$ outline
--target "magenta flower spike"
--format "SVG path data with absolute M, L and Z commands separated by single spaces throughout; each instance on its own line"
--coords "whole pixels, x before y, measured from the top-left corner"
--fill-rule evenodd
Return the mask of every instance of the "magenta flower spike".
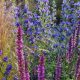
M 55 72 L 55 80 L 61 80 L 62 67 L 61 62 L 61 56 L 58 56 L 57 59 Z
M 45 58 L 43 54 L 41 55 L 40 56 L 38 68 L 38 80 L 45 80 Z
M 28 63 L 29 62 L 25 61 L 25 68 L 26 80 L 30 80 L 30 77 L 28 69 Z
M 78 43 L 79 34 L 80 28 L 79 26 L 78 26 L 75 31 L 74 38 L 74 47 L 77 47 Z
M 22 38 L 23 34 L 21 26 L 19 26 L 18 29 L 17 34 L 17 38 L 16 43 L 17 47 L 16 51 L 17 53 L 18 65 L 20 76 L 20 80 L 28 80 L 26 79 L 25 68 L 25 62 L 23 54 L 23 42 Z
M 80 80 L 80 56 L 79 56 L 76 64 L 75 75 L 76 80 Z
M 0 57 L 3 53 L 2 50 L 0 50 Z

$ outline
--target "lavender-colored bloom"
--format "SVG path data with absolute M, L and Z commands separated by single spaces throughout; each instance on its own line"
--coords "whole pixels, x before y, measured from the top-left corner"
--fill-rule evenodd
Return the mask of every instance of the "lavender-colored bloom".
M 69 31 L 69 29 L 70 28 L 66 27 L 65 26 L 64 31 Z
M 62 44 L 61 47 L 63 50 L 65 47 L 65 45 Z
M 12 65 L 10 64 L 8 64 L 6 68 L 6 70 L 4 74 L 5 75 L 9 75 L 10 72 L 12 68 Z
M 61 16 L 62 14 L 62 21 L 66 22 L 66 26 L 68 26 L 66 27 L 72 26 L 68 29 L 71 30 L 73 29 L 75 24 L 76 24 L 76 19 L 77 21 L 76 17 L 77 17 L 75 13 L 75 8 L 70 6 L 72 5 L 72 2 L 74 5 L 74 1 L 70 1 L 72 0 L 68 1 L 67 3 L 63 3 L 62 5 L 62 9 L 61 14 L 62 12 Z M 65 24 L 63 25 L 64 27 L 65 25 Z M 64 9 L 65 7 L 65 11 Z M 63 14 L 64 12 L 64 16 Z M 68 8 L 67 9 L 67 7 L 68 7 Z M 68 12 L 69 12 L 69 13 L 68 14 Z M 65 17 L 65 15 L 66 15 L 66 16 Z
M 63 35 L 61 35 L 60 39 L 61 41 L 65 40 L 65 36 Z
M 10 64 L 8 64 L 6 70 L 11 70 L 12 69 L 12 65 Z
M 78 1 L 78 2 L 73 5 L 77 6 L 80 6 L 80 1 Z
M 67 3 L 67 0 L 63 0 L 63 3 Z
M 27 13 L 28 12 L 28 8 L 26 4 L 23 10 L 23 13 Z
M 60 27 L 58 28 L 59 32 L 62 32 L 64 30 L 62 29 L 64 28 Z
M 3 58 L 3 61 L 6 62 L 8 61 L 8 57 L 7 56 Z
M 56 48 L 60 45 L 58 44 L 54 44 L 53 47 Z
M 29 41 L 32 45 L 35 41 L 35 40 L 34 36 L 30 36 Z
M 35 34 L 38 35 L 41 33 L 41 29 L 39 28 L 35 28 Z
M 16 21 L 15 26 L 19 27 L 21 25 L 19 24 L 21 23 L 17 22 Z
M 40 56 L 38 68 L 38 80 L 45 80 L 45 58 L 43 54 Z
M 39 25 L 40 27 L 41 23 L 41 22 L 37 20 L 34 20 L 33 22 L 34 26 L 35 26 Z
M 67 31 L 66 34 L 67 37 L 71 35 L 73 33 L 71 31 Z
M 3 79 L 2 77 L 2 80 L 6 80 L 5 76 Z
M 49 0 L 43 0 L 43 2 L 49 2 Z
M 19 80 L 17 76 L 14 76 L 13 80 Z
M 25 22 L 23 23 L 28 23 L 29 20 L 27 19 L 23 21 Z
M 47 52 L 46 51 L 42 51 L 45 56 L 47 55 Z
M 32 28 L 28 28 L 27 30 L 27 34 L 31 36 L 33 33 L 33 29 Z
M 0 55 L 2 55 L 2 50 L 0 50 Z
M 60 36 L 57 32 L 56 34 L 53 34 L 52 37 L 54 38 L 58 38 Z
M 34 13 L 33 16 L 34 14 L 34 18 L 39 19 L 40 17 L 38 14 Z
M 70 3 L 72 6 L 74 4 L 74 0 L 70 0 L 69 4 Z
M 73 14 L 69 14 L 68 17 L 68 19 L 72 19 L 73 18 Z

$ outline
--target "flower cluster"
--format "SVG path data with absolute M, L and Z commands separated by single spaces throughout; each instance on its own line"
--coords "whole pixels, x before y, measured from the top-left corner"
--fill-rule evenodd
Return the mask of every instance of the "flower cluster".
M 25 34 L 29 37 L 27 38 L 28 42 L 30 42 L 32 44 L 34 44 L 36 41 L 41 39 L 43 41 L 44 39 L 45 42 L 51 39 L 52 30 L 51 32 L 52 28 L 51 30 L 52 25 L 54 25 L 54 20 L 56 20 L 52 18 L 56 15 L 55 14 L 51 14 L 50 11 L 49 1 L 47 0 L 48 1 L 41 0 L 36 1 L 39 2 L 37 4 L 36 11 L 38 12 L 33 12 L 33 13 L 30 11 L 29 10 L 26 6 L 21 13 L 19 12 L 19 8 L 17 8 L 17 11 L 15 17 L 17 21 L 16 20 L 16 25 L 19 26 L 21 24 L 23 27 Z M 26 16 L 24 17 L 26 18 L 22 17 L 23 16 Z M 20 14 L 22 14 L 22 16 L 21 15 Z M 55 2 L 54 3 L 55 5 Z
M 27 43 L 27 47 L 28 46 L 32 49 L 34 50 L 34 57 L 39 55 L 35 53 L 39 51 L 39 50 L 43 51 L 47 51 L 45 49 L 49 49 L 49 51 L 53 50 L 53 54 L 55 53 L 59 54 L 59 57 L 58 55 L 57 60 L 55 72 L 55 80 L 60 80 L 62 71 L 61 56 L 64 56 L 66 54 L 67 61 L 70 62 L 73 56 L 73 51 L 78 45 L 78 41 L 80 30 L 80 22 L 77 23 L 77 19 L 78 21 L 80 17 L 80 11 L 78 6 L 80 6 L 79 3 L 77 3 L 75 4 L 73 0 L 67 1 L 69 0 L 63 0 L 62 8 L 61 13 L 61 18 L 60 23 L 59 25 L 55 24 L 55 22 L 56 16 L 55 18 L 56 13 L 56 9 L 53 8 L 56 8 L 55 1 L 53 0 L 54 5 L 53 3 L 52 7 L 50 7 L 50 3 L 49 0 L 37 0 L 37 4 L 36 9 L 35 11 L 29 11 L 28 7 L 25 6 L 23 10 L 21 12 L 20 8 L 16 7 L 18 8 L 15 10 L 16 15 L 15 16 L 16 21 L 16 25 L 18 29 L 17 36 L 17 42 L 16 40 L 17 48 L 17 54 L 18 64 L 20 75 L 21 80 L 30 80 L 30 77 L 28 69 L 28 65 L 27 60 L 24 59 L 25 55 L 23 55 L 23 40 L 24 38 L 25 47 Z M 39 63 L 38 68 L 38 80 L 45 80 L 45 60 L 44 55 L 40 55 Z M 5 58 L 3 59 L 6 63 L 7 60 L 7 57 L 3 57 Z M 22 32 L 22 28 L 24 32 L 24 37 L 22 33 Z M 44 48 L 44 49 L 38 49 L 40 48 Z M 1 50 L 0 53 L 1 54 L 2 54 Z M 43 44 L 46 44 L 46 47 L 45 45 Z M 67 49 L 67 54 L 66 52 Z M 43 47 L 45 46 L 45 48 Z M 30 56 L 32 56 L 31 54 Z M 34 48 L 36 49 L 33 49 Z M 25 50 L 24 51 L 25 53 Z
M 53 32 L 52 37 L 55 41 L 54 45 L 53 46 L 54 49 L 55 47 L 56 51 L 58 47 L 60 49 L 61 48 L 60 52 L 58 53 L 64 53 L 62 54 L 66 53 L 66 51 L 68 48 L 68 42 L 72 36 L 72 39 L 76 34 L 77 36 L 76 32 L 78 32 L 76 30 L 78 29 L 76 29 L 78 17 L 76 16 L 78 16 L 76 12 L 77 11 L 79 11 L 75 9 L 77 8 L 74 6 L 75 5 L 74 1 L 71 0 L 69 1 L 64 0 L 62 5 L 61 18 L 60 24 L 58 25 L 53 26 L 53 28 L 54 34 Z M 78 40 L 73 40 L 75 41 L 71 42 L 76 44 L 76 41 Z M 77 6 L 78 9 L 80 7 Z M 71 49 L 69 50 L 73 51 Z M 78 38 L 73 38 L 76 39 Z M 71 47 L 71 43 L 70 46 Z

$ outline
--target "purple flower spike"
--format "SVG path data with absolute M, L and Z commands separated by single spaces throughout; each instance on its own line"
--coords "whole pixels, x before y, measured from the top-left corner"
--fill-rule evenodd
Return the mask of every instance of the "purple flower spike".
M 25 61 L 25 68 L 26 80 L 30 80 L 30 77 L 28 67 L 28 63 L 29 62 Z
M 20 79 L 22 80 L 26 80 L 25 71 L 25 67 L 24 63 L 25 65 L 23 54 L 23 44 L 22 35 L 23 35 L 21 26 L 18 27 L 17 35 L 17 39 L 16 43 L 17 47 L 17 52 L 18 64 L 20 75 Z
M 79 33 L 80 35 L 80 29 L 79 25 L 78 25 L 75 30 L 73 34 L 70 39 L 69 43 L 69 47 L 67 52 L 66 55 L 67 62 L 70 63 L 73 56 L 73 49 L 77 47 L 78 43 Z
M 44 55 L 41 55 L 39 60 L 38 71 L 38 80 L 45 80 L 45 65 L 44 67 L 45 63 L 45 59 Z
M 61 77 L 62 70 L 61 61 L 61 57 L 59 56 L 58 55 L 57 60 L 55 72 L 55 80 L 62 80 L 60 79 Z
M 79 56 L 76 64 L 75 75 L 76 80 L 80 80 L 80 54 Z
M 16 52 L 17 51 L 18 65 L 19 69 L 20 77 L 21 80 L 30 80 L 29 75 L 29 73 L 27 69 L 28 68 L 27 63 L 27 61 L 25 64 L 25 61 L 23 53 L 23 41 L 22 36 L 23 38 L 23 32 L 21 26 L 18 27 L 17 36 L 17 41 L 16 42 L 17 48 Z
M 76 29 L 74 35 L 75 33 L 74 38 L 74 47 L 77 47 L 78 43 L 79 33 L 80 35 L 79 31 L 80 33 L 80 25 L 78 25 L 78 27 Z
M 69 45 L 66 55 L 66 59 L 68 63 L 70 63 L 73 55 L 73 46 L 74 48 L 73 44 L 74 46 L 73 41 L 73 37 L 71 37 L 69 41 Z

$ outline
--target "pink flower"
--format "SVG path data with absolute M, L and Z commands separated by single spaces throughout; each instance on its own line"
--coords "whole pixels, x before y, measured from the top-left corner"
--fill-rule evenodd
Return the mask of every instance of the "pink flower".
M 29 78 L 29 74 L 27 68 L 28 68 L 27 63 L 27 61 L 26 63 L 24 58 L 23 51 L 23 37 L 22 39 L 23 35 L 23 34 L 21 26 L 18 27 L 17 36 L 16 44 L 17 46 L 16 51 L 17 51 L 18 65 L 19 69 L 20 77 L 21 80 L 31 80 Z
M 30 77 L 28 67 L 28 63 L 29 62 L 25 61 L 25 70 L 26 76 L 26 80 L 30 80 Z

